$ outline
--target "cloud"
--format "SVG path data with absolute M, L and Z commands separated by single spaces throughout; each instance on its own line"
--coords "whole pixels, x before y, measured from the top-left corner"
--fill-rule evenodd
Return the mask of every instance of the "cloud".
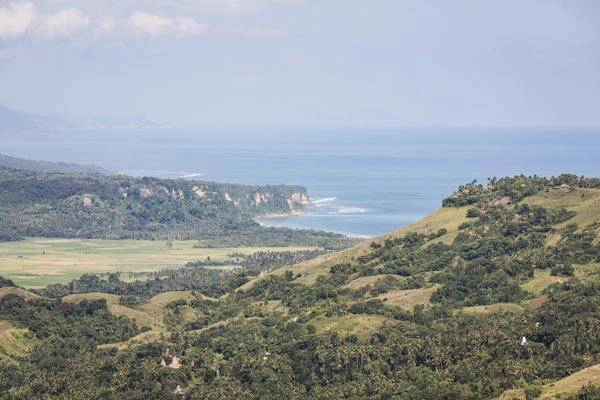
M 36 14 L 35 7 L 32 2 L 10 2 L 7 7 L 0 8 L 0 38 L 5 39 L 15 39 L 25 34 L 32 25 Z
M 185 37 L 194 36 L 203 33 L 207 30 L 207 26 L 198 22 L 192 18 L 186 17 L 169 18 L 145 12 L 137 11 L 130 16 L 128 20 L 129 24 L 137 35 L 142 36 L 157 37 L 167 35 L 179 37 Z
M 102 35 L 108 35 L 113 34 L 117 30 L 118 26 L 118 20 L 113 17 L 102 17 L 96 21 L 96 33 Z
M 282 5 L 290 5 L 303 3 L 305 0 L 196 0 L 193 5 L 206 10 L 232 12 L 232 13 L 241 12 L 249 12 L 260 11 L 271 6 Z
M 87 13 L 78 8 L 64 6 L 47 13 L 39 13 L 32 1 L 13 1 L 0 8 L 0 39 L 13 41 L 12 46 L 30 45 L 37 42 L 62 41 L 75 38 L 79 41 L 95 41 L 113 38 L 123 40 L 133 37 L 152 39 L 162 37 L 176 39 L 189 38 L 208 33 L 212 35 L 227 35 L 253 37 L 271 37 L 280 36 L 285 33 L 275 29 L 266 28 L 220 25 L 207 25 L 187 15 L 169 16 L 139 10 L 117 16 L 103 13 Z M 305 0 L 196 0 L 198 5 L 219 7 L 232 11 L 239 11 L 259 8 L 274 4 L 298 3 Z
M 279 37 L 284 36 L 287 32 L 277 29 L 258 27 L 251 27 L 229 26 L 217 26 L 213 28 L 212 27 L 211 32 L 219 34 L 234 36 L 257 37 Z
M 36 32 L 37 37 L 44 40 L 60 40 L 69 38 L 76 34 L 89 28 L 90 24 L 90 18 L 77 9 L 72 8 L 59 11 L 57 13 L 46 16 Z

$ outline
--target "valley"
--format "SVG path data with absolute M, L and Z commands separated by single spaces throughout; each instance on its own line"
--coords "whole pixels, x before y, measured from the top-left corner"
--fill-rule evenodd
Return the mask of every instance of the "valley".
M 230 254 L 252 254 L 258 252 L 297 251 L 314 250 L 315 247 L 298 246 L 278 247 L 225 247 L 213 248 L 203 247 L 199 241 L 172 241 L 72 239 L 28 238 L 23 240 L 11 242 L 0 242 L 0 275 L 13 280 L 17 285 L 27 288 L 41 288 L 53 283 L 66 283 L 85 274 L 107 274 L 111 272 L 121 272 L 124 280 L 140 278 L 128 276 L 130 272 L 155 272 L 164 269 L 174 269 L 183 267 L 186 263 L 207 259 L 213 262 L 212 266 L 208 263 L 207 268 L 235 268 L 235 264 L 220 265 L 230 259 Z

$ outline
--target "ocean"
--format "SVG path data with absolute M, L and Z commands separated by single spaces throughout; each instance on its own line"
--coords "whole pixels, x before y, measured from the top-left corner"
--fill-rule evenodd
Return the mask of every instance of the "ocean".
M 99 165 L 109 170 L 129 174 L 252 184 L 297 184 L 307 187 L 312 200 L 307 213 L 301 216 L 261 219 L 262 224 L 324 230 L 364 237 L 379 235 L 414 222 L 440 206 L 442 200 L 460 185 L 475 179 L 485 183 L 488 177 L 520 174 L 549 176 L 567 172 L 588 176 L 600 176 L 600 129 L 488 128 L 429 128 L 385 130 L 354 129 L 320 130 L 268 129 L 237 130 L 177 128 L 91 130 L 18 134 L 0 134 L 0 153 L 20 157 L 52 161 L 65 161 Z

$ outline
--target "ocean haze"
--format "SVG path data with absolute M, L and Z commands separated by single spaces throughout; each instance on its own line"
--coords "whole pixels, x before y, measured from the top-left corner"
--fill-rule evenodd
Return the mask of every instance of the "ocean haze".
M 308 189 L 313 201 L 308 213 L 302 216 L 271 219 L 262 222 L 276 225 L 327 230 L 359 236 L 375 236 L 411 223 L 440 206 L 442 199 L 459 185 L 474 179 L 484 182 L 488 177 L 520 174 L 552 176 L 567 172 L 588 176 L 600 176 L 600 163 L 596 160 L 600 150 L 600 129 L 538 128 L 451 128 L 407 128 L 387 131 L 347 129 L 329 130 L 246 130 L 150 129 L 118 129 L 60 132 L 2 134 L 2 153 L 31 159 L 74 162 L 97 165 L 121 173 L 252 184 L 299 184 Z
M 152 121 L 164 121 L 179 125 L 236 127 L 263 126 L 366 126 L 370 127 L 451 125 L 506 126 L 600 126 L 597 106 L 600 102 L 600 2 L 591 0 L 422 1 L 418 0 L 272 1 L 268 0 L 124 1 L 35 0 L 35 18 L 21 30 L 6 33 L 7 24 L 0 21 L 0 74 L 3 78 L 0 102 L 12 108 L 44 115 L 143 115 Z M 80 13 L 51 32 L 44 28 L 44 20 L 74 7 Z M 2 2 L 0 8 L 7 16 L 13 2 Z

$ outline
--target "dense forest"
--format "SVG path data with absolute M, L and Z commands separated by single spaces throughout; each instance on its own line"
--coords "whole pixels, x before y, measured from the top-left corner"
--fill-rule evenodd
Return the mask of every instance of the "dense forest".
M 285 246 L 292 243 L 317 245 L 328 244 L 340 248 L 353 242 L 343 236 L 324 232 L 298 231 L 287 229 L 263 229 L 253 220 L 254 216 L 276 213 L 288 213 L 302 211 L 309 201 L 306 190 L 298 186 L 253 186 L 184 180 L 180 179 L 138 178 L 120 175 L 42 172 L 35 172 L 0 167 L 0 240 L 15 240 L 26 236 L 80 238 L 173 240 L 190 239 L 206 239 L 208 245 L 219 245 L 225 242 L 252 242 L 268 243 L 275 238 Z
M 521 176 L 490 180 L 486 186 L 471 182 L 443 201 L 443 208 L 410 228 L 360 244 L 352 249 L 287 266 L 303 259 L 303 255 L 257 254 L 239 262 L 259 275 L 249 281 L 230 270 L 227 279 L 215 280 L 164 305 L 161 312 L 165 331 L 145 332 L 143 341 L 124 341 L 142 331 L 135 322 L 111 314 L 105 302 L 84 300 L 74 305 L 58 298 L 66 293 L 38 292 L 54 298 L 9 293 L 0 298 L 0 319 L 31 335 L 30 348 L 0 365 L 0 391 L 8 399 L 282 399 L 518 399 L 555 398 L 587 400 L 600 398 L 597 370 L 600 363 L 600 180 L 565 175 L 551 179 Z M 156 299 L 127 302 L 131 293 L 112 289 L 122 284 L 117 277 L 90 282 L 89 290 L 109 290 L 122 295 L 120 302 L 134 310 L 156 309 Z M 202 271 L 203 260 L 181 270 Z M 575 375 L 577 384 L 561 384 Z M 187 279 L 199 281 L 207 277 L 190 275 Z

